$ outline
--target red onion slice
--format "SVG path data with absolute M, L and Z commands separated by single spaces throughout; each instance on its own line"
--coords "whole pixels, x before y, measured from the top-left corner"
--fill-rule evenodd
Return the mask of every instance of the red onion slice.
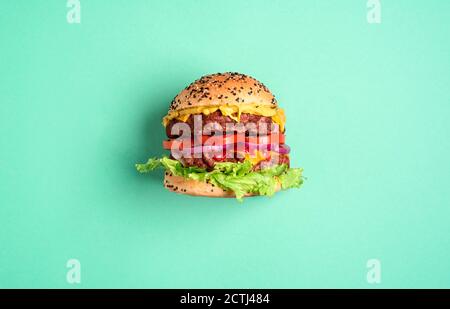
M 272 151 L 277 152 L 281 154 L 289 154 L 290 150 L 289 146 L 285 144 L 277 145 L 279 144 L 257 144 L 245 142 L 245 143 L 230 144 L 218 145 L 209 145 L 197 146 L 177 151 L 194 154 L 203 153 L 219 152 L 228 151 L 241 150 L 247 152 L 253 152 L 257 150 L 260 151 Z

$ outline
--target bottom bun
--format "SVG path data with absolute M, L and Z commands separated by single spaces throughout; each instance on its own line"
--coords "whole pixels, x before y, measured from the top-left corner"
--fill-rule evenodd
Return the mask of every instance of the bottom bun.
M 196 196 L 215 197 L 219 197 L 234 198 L 235 196 L 234 192 L 225 190 L 211 183 L 189 179 L 187 179 L 181 176 L 175 176 L 167 171 L 164 178 L 164 187 L 171 191 L 176 193 Z M 248 197 L 258 195 L 256 194 L 247 194 L 244 196 Z M 282 188 L 279 184 L 276 189 L 277 192 Z

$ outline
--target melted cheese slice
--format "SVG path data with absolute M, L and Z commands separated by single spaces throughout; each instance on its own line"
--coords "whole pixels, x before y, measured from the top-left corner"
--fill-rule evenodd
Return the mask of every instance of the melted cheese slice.
M 280 154 L 276 152 L 271 151 L 267 152 L 263 152 L 258 150 L 255 150 L 252 154 L 248 153 L 245 153 L 244 156 L 245 160 L 246 160 L 250 161 L 253 166 L 256 165 L 262 161 L 270 160 L 271 158 L 275 158 L 276 156 L 280 156 Z M 289 155 L 287 155 L 285 156 L 289 157 Z
M 267 159 L 267 155 L 265 155 L 260 151 L 258 150 L 254 152 L 254 154 L 245 153 L 245 160 L 246 160 L 250 161 L 252 165 L 255 165 L 262 161 L 268 160 Z
M 182 110 L 169 112 L 170 113 L 163 118 L 163 125 L 166 126 L 173 118 L 181 121 L 186 122 L 190 115 L 195 114 L 201 114 L 208 115 L 218 110 L 221 110 L 222 115 L 227 116 L 238 122 L 240 121 L 240 117 L 242 113 L 246 113 L 266 117 L 271 117 L 273 122 L 278 124 L 281 132 L 284 132 L 285 120 L 285 115 L 283 109 L 270 106 L 262 106 L 257 104 L 237 105 L 230 105 L 213 106 L 200 106 L 188 108 Z

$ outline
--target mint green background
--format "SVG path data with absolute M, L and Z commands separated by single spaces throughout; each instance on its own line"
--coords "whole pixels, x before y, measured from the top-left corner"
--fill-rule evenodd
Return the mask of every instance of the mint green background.
M 0 1 L 0 287 L 53 287 L 246 288 L 355 287 L 360 288 L 417 287 L 450 288 L 450 199 L 449 188 L 450 76 L 450 1 L 382 1 L 382 24 L 376 25 L 366 23 L 366 0 L 330 1 L 124 1 L 81 0 L 83 17 L 79 26 L 66 23 L 66 0 Z M 287 141 L 292 149 L 292 166 L 303 166 L 308 179 L 303 188 L 280 193 L 272 198 L 251 198 L 240 204 L 231 199 L 194 198 L 166 192 L 162 186 L 162 173 L 146 176 L 136 174 L 133 164 L 162 153 L 160 145 L 164 135 L 160 122 L 172 97 L 190 82 L 204 74 L 221 71 L 238 71 L 255 76 L 270 87 L 287 113 Z M 378 257 L 382 264 L 382 284 L 372 286 L 366 282 L 366 260 Z M 66 282 L 66 262 L 70 257 L 81 260 L 82 284 L 73 286 Z

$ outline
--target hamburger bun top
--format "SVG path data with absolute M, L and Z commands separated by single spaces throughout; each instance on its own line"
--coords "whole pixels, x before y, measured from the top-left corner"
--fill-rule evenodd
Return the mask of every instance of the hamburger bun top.
M 169 113 L 174 112 L 193 107 L 210 106 L 237 105 L 254 105 L 256 104 L 273 108 L 277 108 L 277 102 L 274 96 L 266 86 L 254 78 L 243 74 L 227 72 L 228 73 L 218 73 L 204 76 L 190 84 L 176 96 L 170 104 Z

